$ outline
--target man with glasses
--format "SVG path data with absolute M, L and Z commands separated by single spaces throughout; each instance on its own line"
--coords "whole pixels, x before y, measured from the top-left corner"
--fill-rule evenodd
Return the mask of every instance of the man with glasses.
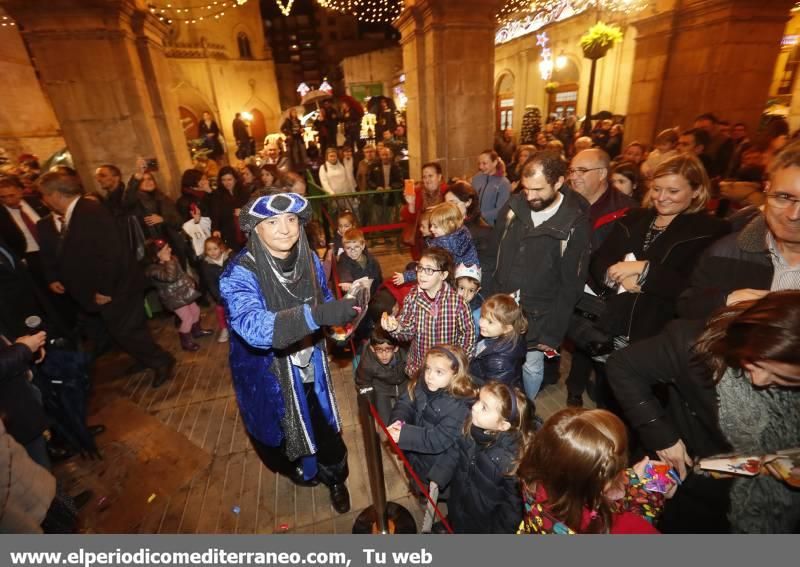
M 689 318 L 705 318 L 719 307 L 762 297 L 771 291 L 800 289 L 800 142 L 794 142 L 783 149 L 774 159 L 770 166 L 766 194 L 767 198 L 763 214 L 759 214 L 740 230 L 721 239 L 708 248 L 692 276 L 692 285 L 683 295 L 679 304 L 680 315 Z
M 585 198 L 590 205 L 589 214 L 593 229 L 592 240 L 592 250 L 596 250 L 610 232 L 614 221 L 624 215 L 629 208 L 637 207 L 638 203 L 633 199 L 610 186 L 609 181 L 610 159 L 607 153 L 597 147 L 579 152 L 573 157 L 569 170 L 569 181 L 571 188 Z

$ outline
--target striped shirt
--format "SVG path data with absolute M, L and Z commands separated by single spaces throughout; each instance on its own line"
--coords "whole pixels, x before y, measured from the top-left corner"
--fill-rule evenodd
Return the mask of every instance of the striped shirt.
M 399 328 L 391 334 L 399 340 L 411 341 L 406 368 L 407 374 L 411 377 L 422 367 L 425 355 L 432 346 L 445 343 L 461 347 L 470 359 L 474 356 L 476 333 L 474 322 L 468 305 L 457 293 L 454 289 L 445 282 L 434 298 L 430 298 L 424 291 L 415 285 L 405 299 L 398 318 Z
M 774 239 L 772 233 L 767 231 L 767 243 L 774 269 L 773 280 L 769 291 L 800 290 L 800 265 L 791 266 L 781 254 Z

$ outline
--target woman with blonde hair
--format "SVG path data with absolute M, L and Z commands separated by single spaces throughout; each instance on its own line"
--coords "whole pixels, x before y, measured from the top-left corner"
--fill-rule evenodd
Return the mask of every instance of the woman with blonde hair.
M 618 220 L 602 246 L 592 255 L 590 271 L 601 295 L 608 295 L 606 315 L 600 324 L 614 337 L 624 337 L 625 342 L 631 342 L 657 334 L 676 314 L 676 299 L 687 286 L 694 267 L 705 248 L 728 231 L 727 223 L 707 213 L 705 207 L 709 197 L 709 180 L 700 161 L 694 156 L 680 155 L 663 162 L 655 169 L 646 207 L 629 211 L 626 216 Z
M 593 357 L 607 355 L 615 349 L 659 333 L 668 322 L 677 316 L 677 299 L 688 286 L 692 272 L 703 251 L 716 240 L 729 231 L 728 223 L 708 214 L 705 209 L 709 196 L 709 179 L 700 161 L 695 156 L 679 155 L 662 162 L 656 169 L 642 208 L 633 209 L 616 222 L 611 232 L 599 249 L 592 254 L 590 265 L 590 282 L 598 296 L 605 297 L 605 309 L 594 324 L 605 340 L 590 343 L 583 352 Z M 580 406 L 589 373 L 572 372 L 567 382 L 569 405 Z M 601 376 L 596 396 L 601 405 L 610 400 L 605 380 Z

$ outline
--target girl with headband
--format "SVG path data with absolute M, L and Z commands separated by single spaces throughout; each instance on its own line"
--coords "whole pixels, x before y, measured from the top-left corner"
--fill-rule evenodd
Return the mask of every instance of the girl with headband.
M 448 519 L 455 533 L 515 533 L 523 517 L 523 504 L 516 469 L 520 457 L 529 439 L 529 407 L 526 396 L 518 389 L 500 382 L 489 382 L 480 389 L 478 400 L 472 405 L 471 414 L 464 427 L 464 434 L 447 454 L 443 468 L 452 470 L 452 479 L 449 484 Z M 439 531 L 434 524 L 434 531 Z

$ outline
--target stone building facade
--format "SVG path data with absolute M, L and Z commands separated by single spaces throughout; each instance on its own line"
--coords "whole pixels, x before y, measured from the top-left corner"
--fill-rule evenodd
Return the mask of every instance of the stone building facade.
M 115 163 L 127 174 L 138 156 L 153 157 L 159 160 L 158 184 L 168 193 L 178 194 L 181 171 L 191 165 L 187 141 L 197 137 L 197 124 L 204 110 L 209 110 L 218 122 L 231 160 L 236 150 L 231 125 L 236 112 L 250 112 L 253 116 L 251 131 L 257 142 L 279 127 L 280 113 L 274 64 L 263 33 L 259 2 L 250 0 L 221 16 L 199 19 L 193 9 L 183 13 L 183 6 L 198 7 L 194 0 L 171 0 L 171 9 L 163 13 L 144 0 L 0 0 L 0 6 L 17 25 L 10 29 L 1 28 L 0 69 L 20 79 L 0 94 L 0 140 L 4 139 L 13 157 L 22 151 L 32 151 L 43 159 L 64 144 L 70 149 L 84 184 L 93 186 L 92 171 L 102 163 Z

